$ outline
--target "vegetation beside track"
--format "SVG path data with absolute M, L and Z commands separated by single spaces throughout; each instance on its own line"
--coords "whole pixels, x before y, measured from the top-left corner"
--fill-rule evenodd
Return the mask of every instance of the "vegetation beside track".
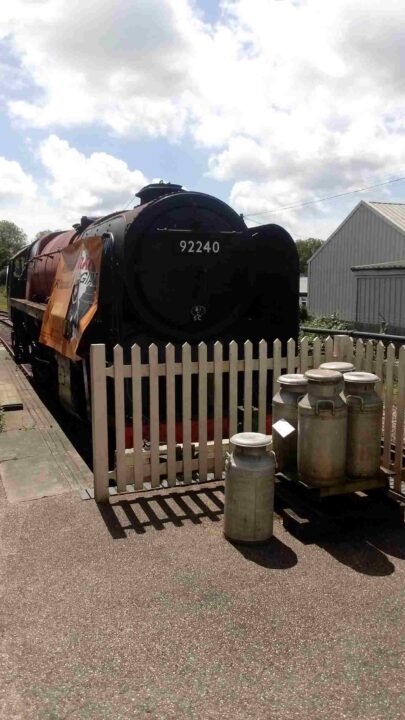
M 0 311 L 7 311 L 6 291 L 6 290 L 5 286 L 0 286 Z

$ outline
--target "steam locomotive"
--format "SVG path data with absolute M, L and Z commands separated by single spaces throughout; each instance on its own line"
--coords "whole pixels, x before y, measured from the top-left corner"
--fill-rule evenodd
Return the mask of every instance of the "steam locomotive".
M 171 341 L 178 352 L 182 343 L 189 342 L 194 353 L 200 341 L 207 341 L 209 352 L 216 340 L 243 342 L 250 339 L 255 349 L 262 338 L 271 343 L 277 338 L 284 342 L 298 334 L 299 270 L 295 243 L 284 229 L 274 224 L 248 228 L 242 217 L 221 200 L 206 194 L 184 190 L 180 185 L 162 182 L 148 185 L 137 193 L 141 203 L 133 209 L 120 211 L 98 218 L 83 217 L 73 230 L 51 233 L 27 246 L 13 257 L 9 264 L 7 287 L 10 317 L 13 324 L 13 344 L 18 361 L 31 363 L 35 377 L 54 386 L 62 404 L 71 412 L 82 418 L 88 417 L 90 403 L 89 392 L 89 352 L 91 343 L 105 343 L 107 359 L 112 359 L 113 347 L 118 343 L 124 348 L 124 358 L 129 358 L 131 346 L 137 342 L 146 362 L 148 345 L 155 343 L 162 358 L 165 345 Z M 74 281 L 71 287 L 59 276 L 62 257 L 67 268 L 77 246 L 88 247 L 91 242 L 98 243 L 100 253 L 99 266 L 83 256 L 75 267 Z M 46 340 L 45 325 L 52 305 L 52 319 L 62 327 L 62 344 L 56 346 Z M 84 313 L 89 313 L 92 290 L 97 293 L 90 319 L 79 338 L 74 354 L 65 350 L 75 335 Z M 57 292 L 70 292 L 66 315 L 62 317 Z

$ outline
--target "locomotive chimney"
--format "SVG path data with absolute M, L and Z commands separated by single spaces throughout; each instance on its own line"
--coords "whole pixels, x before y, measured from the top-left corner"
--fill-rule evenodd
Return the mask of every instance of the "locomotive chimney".
M 177 184 L 167 183 L 161 181 L 158 183 L 153 183 L 148 185 L 144 187 L 137 193 L 136 192 L 136 197 L 140 197 L 140 204 L 142 205 L 163 196 L 179 192 L 183 190 L 182 186 Z

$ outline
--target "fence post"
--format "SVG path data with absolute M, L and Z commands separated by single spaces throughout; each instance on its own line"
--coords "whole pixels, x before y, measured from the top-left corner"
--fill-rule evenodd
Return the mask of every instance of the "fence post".
M 334 335 L 334 342 L 333 355 L 335 360 L 340 361 L 346 361 L 346 351 L 348 336 L 344 335 Z
M 398 378 L 398 391 L 396 413 L 395 455 L 394 468 L 395 472 L 394 485 L 394 490 L 399 493 L 401 492 L 402 469 L 404 426 L 405 398 L 405 345 L 402 345 L 399 351 Z
M 107 405 L 105 345 L 101 344 L 93 344 L 90 351 L 91 385 L 92 411 L 92 438 L 93 460 L 94 488 L 94 495 L 96 502 L 109 502 L 108 453 Z

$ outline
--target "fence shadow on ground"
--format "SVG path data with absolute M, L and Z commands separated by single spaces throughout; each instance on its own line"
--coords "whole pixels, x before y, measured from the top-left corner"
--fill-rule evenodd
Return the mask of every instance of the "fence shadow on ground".
M 224 485 L 222 483 L 211 486 L 190 486 L 159 494 L 151 491 L 142 495 L 114 496 L 110 504 L 104 503 L 96 505 L 112 538 L 117 539 L 126 539 L 131 532 L 142 536 L 148 532 L 160 532 L 169 527 L 181 528 L 190 523 L 198 526 L 205 522 L 222 523 L 224 506 Z M 313 540 L 310 544 L 316 544 L 339 562 L 362 574 L 372 576 L 387 576 L 395 572 L 395 566 L 389 557 L 405 561 L 405 530 L 400 527 L 386 527 L 355 529 Z M 287 569 L 293 567 L 298 561 L 297 556 L 291 548 L 274 536 L 269 543 L 262 545 L 247 545 L 232 543 L 236 550 L 248 560 L 269 569 Z
M 215 523 L 221 521 L 224 507 L 223 499 L 224 487 L 222 483 L 211 488 L 203 487 L 190 487 L 163 494 L 143 495 L 139 496 L 122 496 L 110 503 L 102 503 L 97 505 L 101 515 L 113 539 L 125 539 L 130 531 L 141 535 L 151 530 L 162 531 L 168 526 L 183 527 L 185 523 L 191 522 L 195 525 L 200 525 L 205 519 Z

